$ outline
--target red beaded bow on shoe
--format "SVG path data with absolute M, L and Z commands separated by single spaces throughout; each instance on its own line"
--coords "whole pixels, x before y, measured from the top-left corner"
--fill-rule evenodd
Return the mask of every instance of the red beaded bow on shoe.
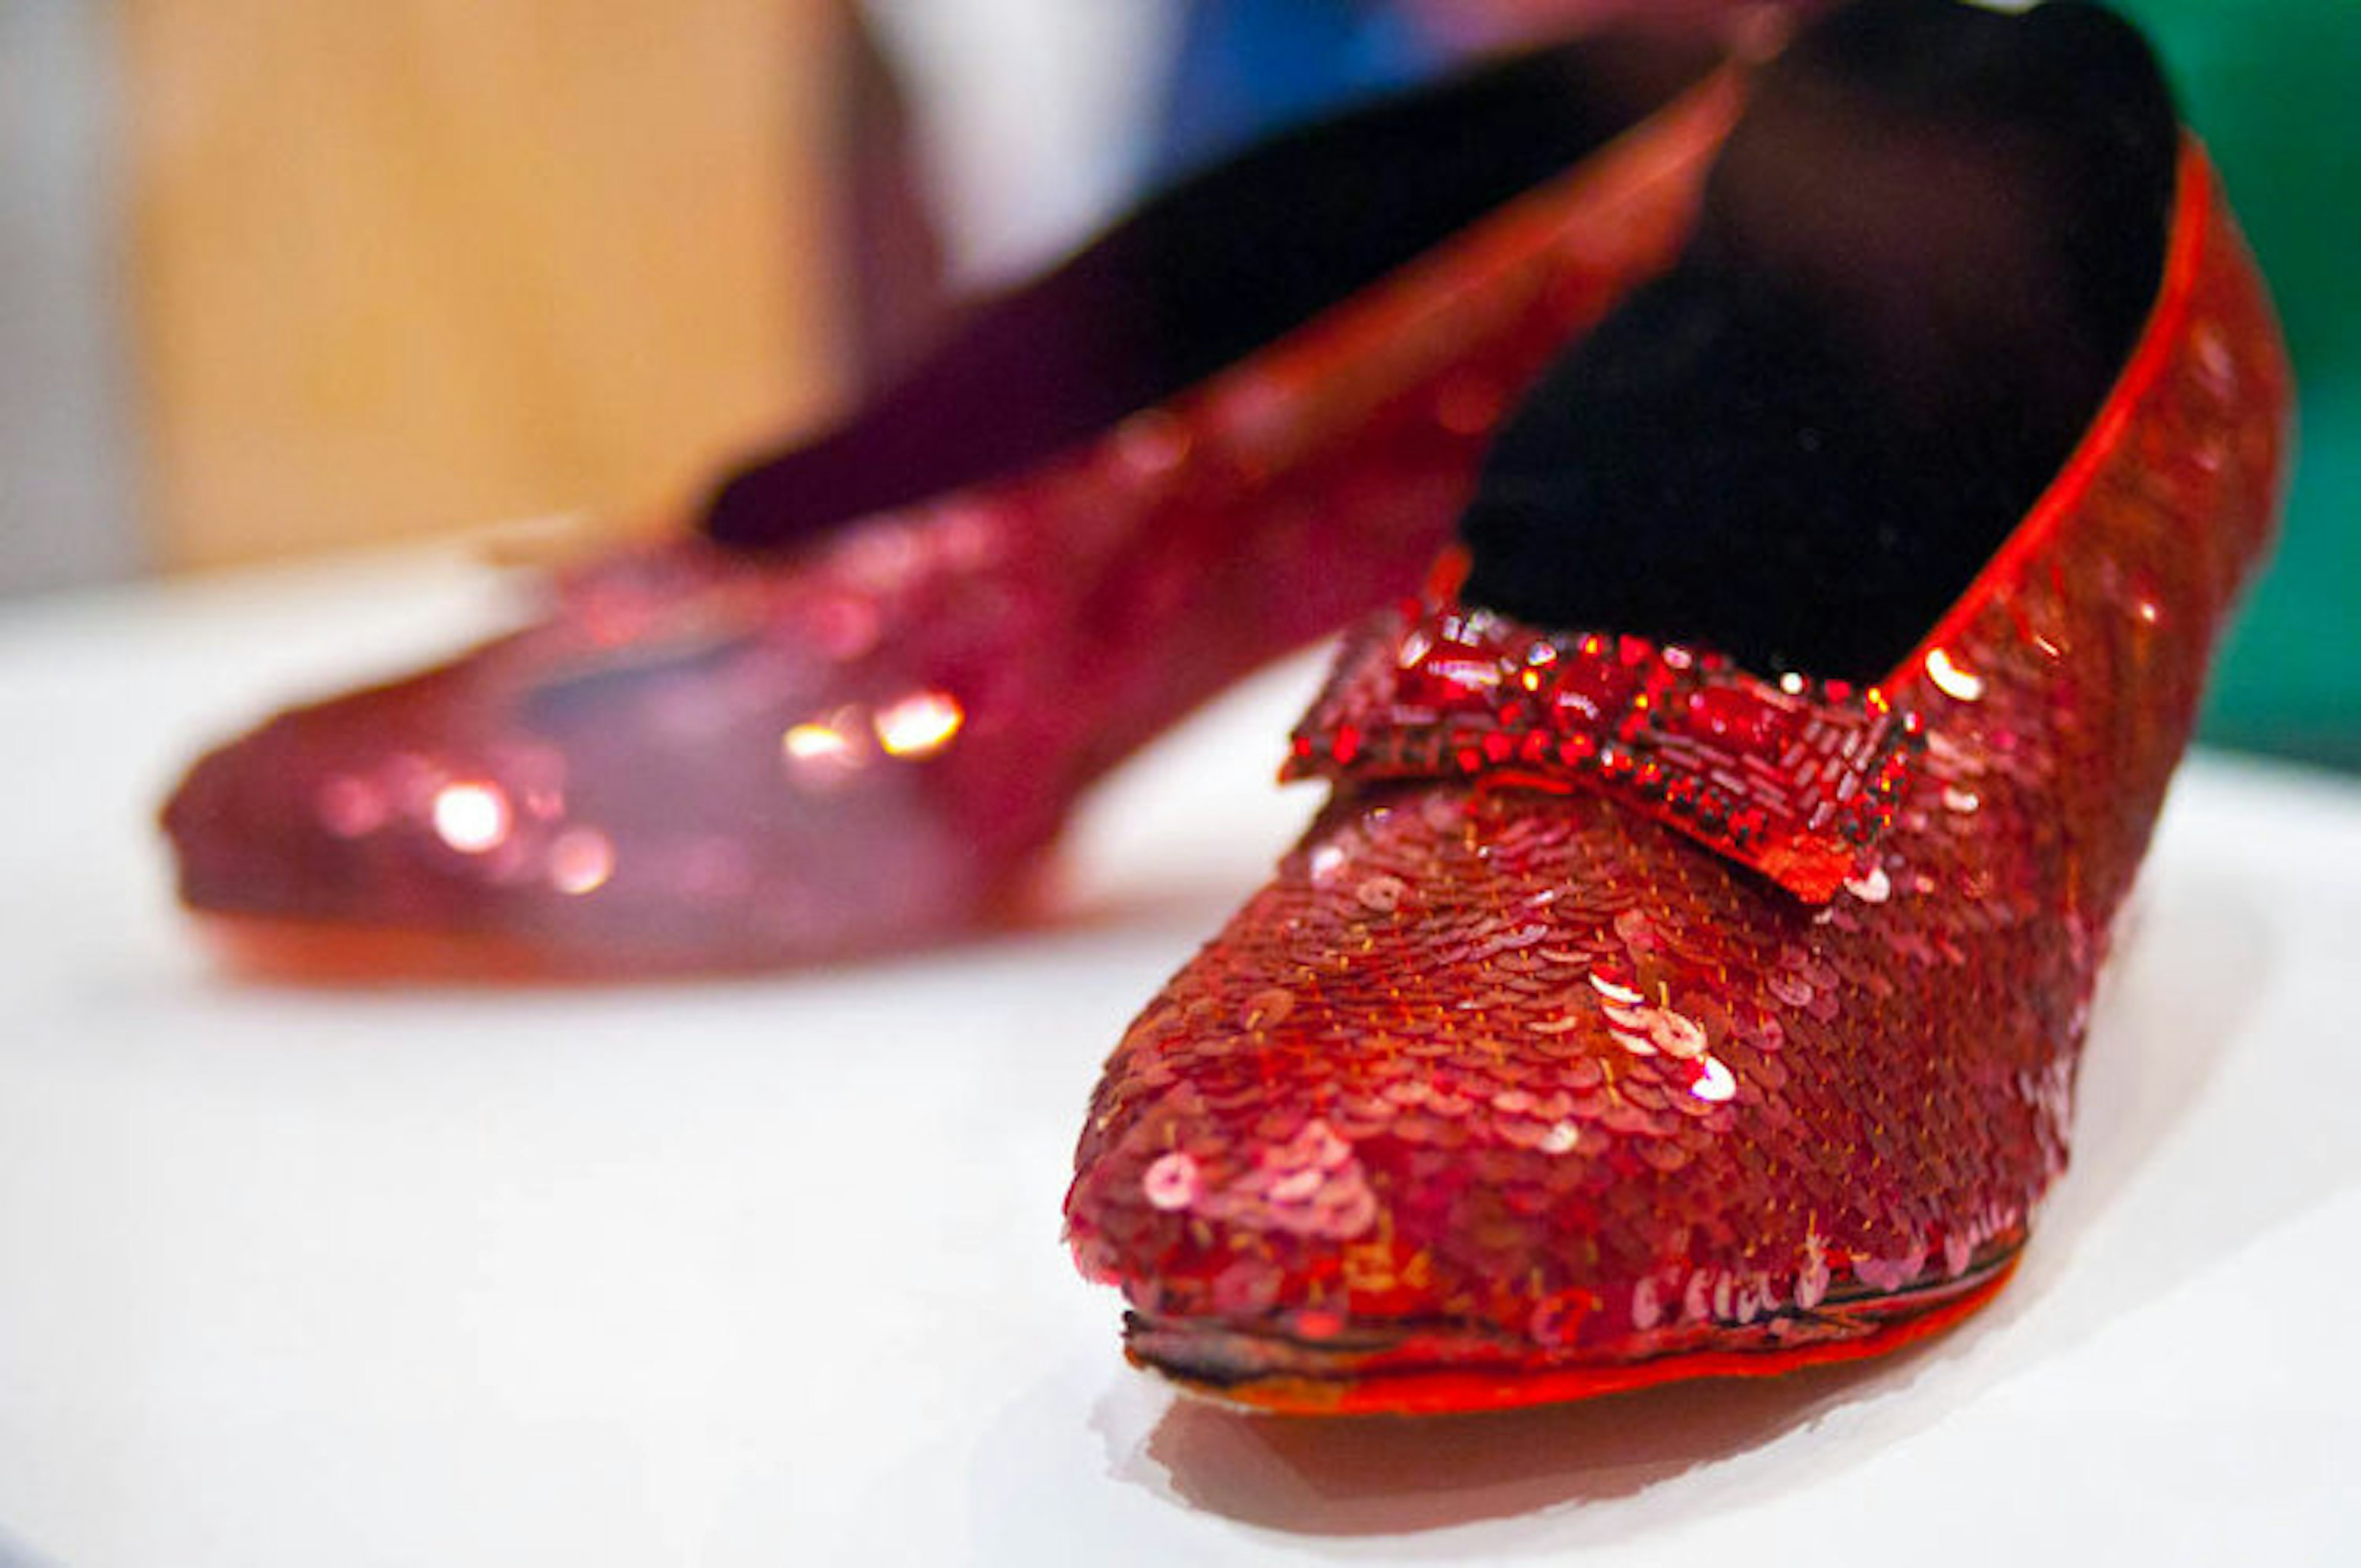
M 1872 871 L 1871 849 L 1894 818 L 1922 738 L 1916 716 L 1897 714 L 1880 689 L 1790 675 L 1765 681 L 1712 652 L 1623 635 L 1549 632 L 1444 597 L 1412 604 L 1374 622 L 1346 646 L 1330 683 L 1294 737 L 1283 780 L 1381 781 L 1462 777 L 1487 787 L 1598 791 L 1767 876 L 1806 903 L 1827 903 L 1843 884 Z

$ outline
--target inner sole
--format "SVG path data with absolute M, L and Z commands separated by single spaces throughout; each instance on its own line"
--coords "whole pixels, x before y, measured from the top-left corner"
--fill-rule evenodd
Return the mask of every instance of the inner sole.
M 1466 598 L 1545 625 L 1606 629 L 1718 648 L 1752 670 L 1870 682 L 1885 676 L 1971 583 L 2070 455 L 2135 347 L 2161 286 L 2180 138 L 2171 98 L 2142 38 L 2103 8 L 2060 0 L 2013 16 L 1943 0 L 1863 0 L 1805 34 L 1762 78 L 1709 181 L 1697 231 L 1679 265 L 1632 297 L 1554 368 L 1502 428 L 1461 532 L 1472 555 Z

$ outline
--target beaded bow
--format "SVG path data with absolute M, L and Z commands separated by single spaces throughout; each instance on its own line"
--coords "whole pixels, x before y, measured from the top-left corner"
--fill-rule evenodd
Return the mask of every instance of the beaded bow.
M 1438 594 L 1375 620 L 1345 648 L 1329 685 L 1296 732 L 1282 778 L 1369 782 L 1460 777 L 1484 787 L 1600 792 L 1771 878 L 1799 898 L 1818 905 L 1872 869 L 1871 849 L 1893 820 L 1923 738 L 1916 716 L 1898 713 L 1879 688 L 1789 674 L 1765 680 L 1711 652 L 1627 635 L 1544 630 Z

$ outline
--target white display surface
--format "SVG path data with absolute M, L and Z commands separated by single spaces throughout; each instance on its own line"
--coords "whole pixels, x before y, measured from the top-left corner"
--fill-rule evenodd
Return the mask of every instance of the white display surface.
M 1267 783 L 1317 663 L 1298 660 L 1179 733 L 1102 794 L 1071 846 L 1067 918 L 921 959 L 731 983 L 513 992 L 269 989 L 217 973 L 173 911 L 151 810 L 181 760 L 278 700 L 390 669 L 494 623 L 485 580 L 454 559 L 407 557 L 7 609 L 0 625 L 0 1563 L 115 1565 L 1434 1563 L 2293 1563 L 2361 1560 L 2361 1339 L 2347 1328 L 2361 1275 L 2360 789 L 2317 775 L 2201 757 L 2178 785 L 2086 1062 L 2076 1158 L 2011 1289 L 1958 1332 L 1884 1364 L 1459 1421 L 1287 1423 L 1183 1404 L 1120 1359 L 1115 1297 L 1077 1278 L 1059 1238 L 1059 1208 L 1085 1095 L 1126 1020 L 1258 879 L 1313 803 Z

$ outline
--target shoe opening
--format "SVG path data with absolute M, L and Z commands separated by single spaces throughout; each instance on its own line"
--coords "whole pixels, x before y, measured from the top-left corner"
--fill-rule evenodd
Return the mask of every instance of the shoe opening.
M 1402 95 L 1290 134 L 1180 183 L 1040 280 L 978 307 L 961 329 L 849 425 L 730 478 L 708 507 L 703 532 L 732 546 L 777 546 L 807 539 L 842 521 L 1022 469 L 1164 401 L 1253 355 L 1510 200 L 1567 170 L 1708 74 L 1719 55 L 1697 44 L 1636 38 L 1590 39 L 1493 66 L 1447 84 Z
M 1697 233 L 1675 270 L 1637 293 L 1553 370 L 1501 430 L 1461 532 L 1472 557 L 1466 598 L 1544 625 L 1604 628 L 1716 647 L 1752 669 L 1870 682 L 1883 677 L 1967 587 L 2067 461 L 2136 345 L 2162 281 L 2178 159 L 2178 117 L 2149 49 L 2131 27 L 2097 5 L 2058 0 L 2014 16 L 1940 0 L 1863 0 L 1808 31 L 1766 73 L 1710 179 Z

